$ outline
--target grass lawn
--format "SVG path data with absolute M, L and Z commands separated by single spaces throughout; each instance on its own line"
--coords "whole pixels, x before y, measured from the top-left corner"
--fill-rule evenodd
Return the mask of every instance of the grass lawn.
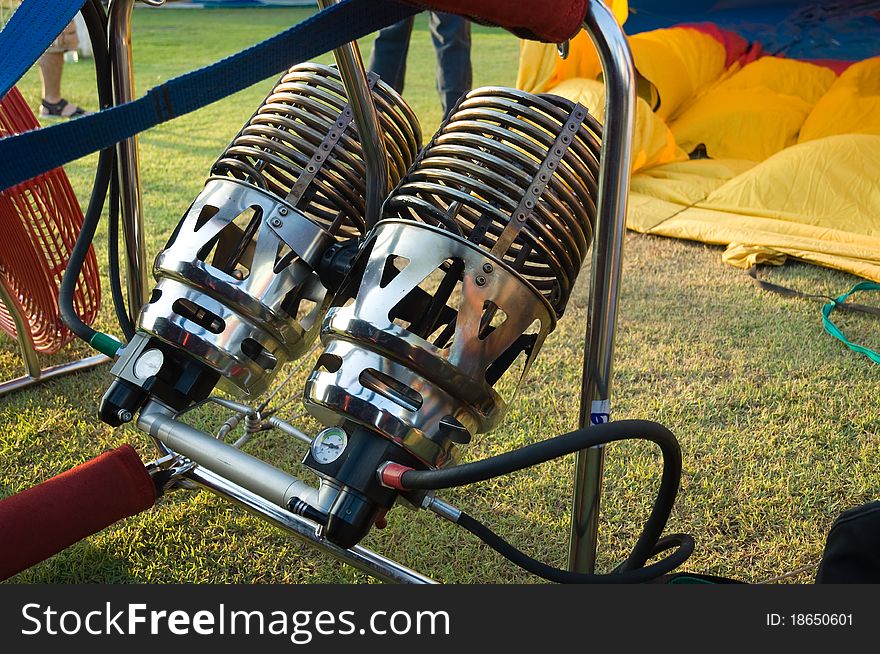
M 880 368 L 823 334 L 818 306 L 757 291 L 741 271 L 722 265 L 719 248 L 632 234 L 627 237 L 613 397 L 614 417 L 657 419 L 678 435 L 684 452 L 683 486 L 668 530 L 693 533 L 698 549 L 686 568 L 756 582 L 818 561 L 827 531 L 839 511 L 880 496 Z M 112 527 L 12 579 L 18 582 L 367 582 L 367 577 L 318 553 L 208 493 L 179 492 L 166 497 L 155 509 Z M 96 418 L 97 403 L 111 376 L 103 369 L 49 383 L 0 401 L 0 496 L 13 494 L 121 443 L 132 442 L 147 460 L 155 455 L 147 439 L 130 427 L 113 431 Z M 149 253 L 154 256 L 202 185 L 212 161 L 249 116 L 272 85 L 270 80 L 141 136 L 141 153 Z M 179 11 L 140 8 L 134 15 L 135 69 L 140 93 L 159 81 L 216 60 L 306 17 L 307 9 Z M 481 458 L 567 431 L 575 426 L 589 273 L 584 270 L 562 322 L 549 339 L 520 397 L 497 432 L 475 438 L 466 457 Z M 443 496 L 480 517 L 531 555 L 560 566 L 566 562 L 573 456 Z M 429 515 L 396 509 L 386 530 L 372 532 L 365 544 L 441 581 L 460 582 L 535 582 L 464 532 Z M 600 569 L 612 568 L 631 547 L 652 502 L 659 474 L 658 454 L 646 444 L 609 446 L 601 526 Z M 418 19 L 413 37 L 405 96 L 421 118 L 426 137 L 436 129 L 441 115 L 434 85 L 434 60 L 425 18 Z M 519 42 L 509 34 L 474 25 L 474 84 L 514 84 Z M 835 295 L 850 287 L 855 277 L 793 262 L 767 276 L 788 286 Z M 300 445 L 274 433 L 246 446 L 249 451 L 292 470 L 303 453 Z M 65 67 L 63 87 L 67 98 L 89 108 L 95 105 L 91 61 Z M 878 345 L 877 319 L 843 316 L 838 319 L 854 340 Z M 82 202 L 86 203 L 96 157 L 88 157 L 66 167 Z M 0 337 L 0 371 L 5 379 L 21 373 L 14 340 Z M 33 108 L 39 104 L 39 78 L 32 70 L 19 85 Z M 98 327 L 116 333 L 107 288 Z M 102 225 L 96 245 L 100 262 L 106 262 L 106 231 Z M 300 391 L 309 365 L 297 374 L 291 393 Z M 48 363 L 86 352 L 78 345 Z M 810 582 L 814 567 L 788 580 Z M 206 428 L 217 420 L 206 412 L 196 417 Z M 296 422 L 306 430 L 316 430 L 315 422 L 301 417 Z

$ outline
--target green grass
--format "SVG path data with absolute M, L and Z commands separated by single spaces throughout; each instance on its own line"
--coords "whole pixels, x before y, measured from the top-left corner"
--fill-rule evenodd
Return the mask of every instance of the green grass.
M 818 306 L 757 291 L 742 272 L 721 264 L 719 248 L 645 236 L 627 236 L 613 394 L 615 418 L 649 418 L 666 424 L 682 441 L 685 473 L 669 530 L 693 533 L 699 546 L 687 569 L 758 581 L 817 561 L 829 526 L 838 512 L 880 495 L 879 367 L 848 351 L 822 332 Z M 14 578 L 18 582 L 367 582 L 363 575 L 312 550 L 208 493 L 180 492 L 167 497 L 153 511 L 128 519 Z M 155 456 L 145 438 L 133 429 L 111 430 L 96 418 L 97 401 L 110 379 L 106 369 L 52 382 L 0 401 L 0 495 L 15 493 L 123 442 L 135 443 L 145 459 Z M 269 81 L 141 136 L 144 192 L 151 258 L 200 189 L 212 161 L 272 85 Z M 143 9 L 134 13 L 136 75 L 140 92 L 166 78 L 210 62 L 304 18 L 305 10 L 172 11 Z M 563 321 L 549 339 L 520 396 L 497 432 L 476 437 L 466 453 L 474 460 L 572 429 L 576 421 L 589 273 L 584 270 Z M 565 565 L 573 462 L 572 456 L 498 480 L 443 495 L 481 518 L 522 548 L 549 563 Z M 534 582 L 463 532 L 428 515 L 397 508 L 389 518 L 389 528 L 372 533 L 364 544 L 446 582 Z M 647 515 L 657 483 L 658 456 L 649 446 L 636 443 L 608 447 L 601 528 L 600 567 L 606 570 L 623 558 Z M 433 55 L 424 19 L 419 19 L 412 43 L 406 96 L 422 120 L 426 136 L 434 132 L 441 115 L 434 86 Z M 513 84 L 519 43 L 505 32 L 474 26 L 475 84 Z M 774 281 L 811 291 L 838 295 L 856 280 L 847 275 L 798 263 L 768 274 Z M 248 446 L 248 450 L 291 470 L 302 455 L 301 446 L 274 433 Z M 89 61 L 65 68 L 64 89 L 68 99 L 91 108 L 95 105 Z M 877 320 L 843 315 L 837 318 L 854 339 L 878 346 Z M 82 202 L 88 195 L 95 158 L 91 156 L 66 167 Z M 0 371 L 6 379 L 18 374 L 21 366 L 12 339 L 0 339 Z M 33 70 L 20 84 L 32 107 L 38 105 L 39 83 Z M 115 331 L 108 301 L 98 326 Z M 104 228 L 97 241 L 99 261 L 106 260 Z M 204 427 L 216 423 L 215 417 L 203 412 L 195 417 Z M 310 366 L 304 366 L 291 388 L 297 393 Z M 79 345 L 46 363 L 86 352 Z M 314 421 L 296 420 L 305 429 L 315 430 Z M 814 569 L 792 579 L 809 582 Z

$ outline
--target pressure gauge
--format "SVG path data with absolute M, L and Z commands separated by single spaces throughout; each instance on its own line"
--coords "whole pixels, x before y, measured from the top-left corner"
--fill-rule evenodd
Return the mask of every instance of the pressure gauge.
M 161 351 L 157 349 L 148 349 L 139 356 L 134 365 L 133 373 L 136 377 L 143 380 L 156 375 L 162 367 L 164 361 L 164 357 Z
M 311 451 L 312 455 L 317 462 L 323 464 L 328 464 L 334 462 L 340 457 L 347 445 L 348 438 L 346 433 L 342 428 L 336 427 L 330 427 L 317 434 L 311 445 Z

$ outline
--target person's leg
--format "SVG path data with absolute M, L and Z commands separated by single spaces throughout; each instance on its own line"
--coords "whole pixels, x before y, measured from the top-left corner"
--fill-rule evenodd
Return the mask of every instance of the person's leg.
M 64 61 L 62 52 L 47 52 L 43 54 L 39 60 L 39 68 L 42 85 L 42 99 L 51 104 L 56 104 L 62 99 L 61 92 L 61 81 Z
M 64 99 L 61 94 L 61 83 L 64 61 L 62 52 L 47 52 L 39 58 L 39 67 L 42 86 L 42 95 L 40 115 L 44 117 L 54 116 L 67 118 L 84 115 L 88 112 Z
M 69 103 L 62 97 L 61 84 L 64 62 L 64 52 L 76 49 L 79 45 L 74 22 L 71 22 L 39 59 L 39 69 L 42 87 L 42 97 L 40 115 L 44 117 L 49 116 L 71 117 L 83 115 L 87 112 L 73 104 Z
M 392 87 L 399 93 L 403 92 L 409 43 L 414 23 L 414 17 L 410 17 L 390 26 L 380 30 L 374 42 L 367 69 L 379 75 L 381 79 Z
M 444 118 L 453 107 L 460 97 L 469 91 L 472 85 L 471 46 L 470 21 L 457 15 L 440 12 L 430 12 L 429 27 L 437 58 L 437 87 L 441 102 Z

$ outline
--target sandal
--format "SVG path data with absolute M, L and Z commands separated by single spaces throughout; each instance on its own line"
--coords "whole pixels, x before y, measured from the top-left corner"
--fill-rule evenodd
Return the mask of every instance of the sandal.
M 91 113 L 79 107 L 71 104 L 66 100 L 62 98 L 58 103 L 52 103 L 48 102 L 44 99 L 41 100 L 41 104 L 40 117 L 56 117 L 71 118 L 83 116 Z

